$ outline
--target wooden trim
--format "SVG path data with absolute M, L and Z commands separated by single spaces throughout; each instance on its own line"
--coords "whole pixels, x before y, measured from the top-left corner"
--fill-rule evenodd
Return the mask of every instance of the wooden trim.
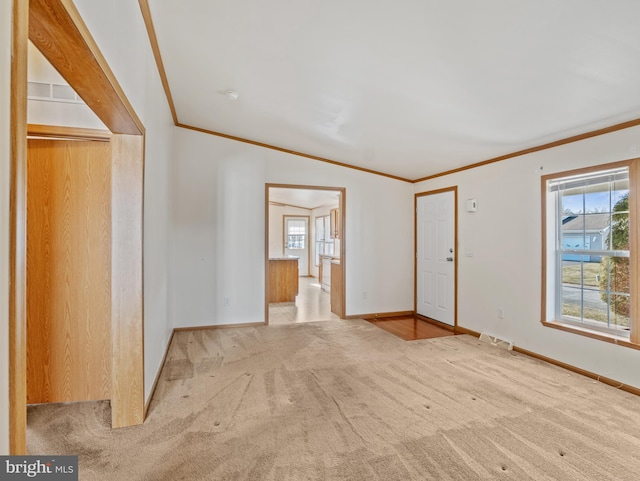
M 9 439 L 10 455 L 26 455 L 26 367 L 27 345 L 26 318 L 26 205 L 27 167 L 26 158 L 27 144 L 26 140 L 27 122 L 27 58 L 29 19 L 29 3 L 22 0 L 14 0 L 12 10 L 12 44 L 10 113 L 11 139 L 10 218 L 10 236 L 9 343 Z
M 640 125 L 640 119 L 633 120 L 620 123 L 607 127 L 566 138 L 525 149 L 483 161 L 470 164 L 465 166 L 424 177 L 413 180 L 413 183 L 421 182 L 475 168 L 520 156 L 553 148 L 575 142 L 629 128 Z
M 413 307 L 414 313 L 417 313 L 417 278 L 418 260 L 417 262 L 418 254 L 418 224 L 417 226 L 418 218 L 418 197 L 414 193 L 414 204 L 413 208 L 414 218 L 414 250 L 413 254 L 414 266 L 414 284 L 413 288 L 414 300 Z
M 29 0 L 29 39 L 110 130 L 115 133 L 139 135 L 144 133 L 144 127 L 127 98 L 72 1 L 73 0 Z
M 110 141 L 112 135 L 110 131 L 106 130 L 71 127 L 55 126 L 51 125 L 27 124 L 27 136 L 30 138 L 43 138 L 69 140 Z
M 636 346 L 640 345 L 640 241 L 640 192 L 637 191 L 640 189 L 640 160 L 635 160 L 629 166 L 629 202 L 630 237 L 630 252 L 634 253 L 630 259 L 630 344 Z
M 542 322 L 546 322 L 547 312 L 547 284 L 548 280 L 547 265 L 547 196 L 547 181 L 546 176 L 542 176 L 541 179 L 541 242 L 541 305 L 540 318 Z
M 347 265 L 346 238 L 346 189 L 344 188 L 340 190 L 339 199 L 340 217 L 341 215 L 340 224 L 342 231 L 342 235 L 340 239 L 340 244 L 341 252 L 340 263 L 342 267 L 342 282 L 341 305 L 340 311 L 344 317 L 347 313 L 346 309 L 347 287 L 347 278 L 346 274 L 347 270 L 346 263 Z
M 207 330 L 222 329 L 226 329 L 246 327 L 258 327 L 263 326 L 267 323 L 261 322 L 253 322 L 249 323 L 236 323 L 232 324 L 210 325 L 202 326 L 182 327 L 174 328 L 174 333 L 178 332 L 191 331 Z
M 269 325 L 269 277 L 270 273 L 269 252 L 270 214 L 269 203 L 269 194 L 270 184 L 265 184 L 265 233 L 264 248 L 265 250 L 264 257 L 264 321 L 265 325 Z
M 401 317 L 408 317 L 414 315 L 414 311 L 407 311 L 386 312 L 380 313 L 370 313 L 366 314 L 354 315 L 345 316 L 345 319 L 350 320 L 364 319 L 365 320 L 377 320 L 386 318 Z
M 574 366 L 536 353 L 516 346 L 512 347 L 514 351 L 559 367 L 595 380 L 635 395 L 640 395 L 640 389 L 633 386 L 628 385 L 616 380 L 602 376 L 592 372 Z
M 458 215 L 459 210 L 458 205 L 458 189 L 456 185 L 454 188 L 454 220 L 455 224 L 454 237 L 455 252 L 454 261 L 454 270 L 455 274 L 454 281 L 454 330 L 458 323 L 458 282 L 459 260 L 460 254 L 459 250 L 458 229 Z
M 479 338 L 481 334 L 480 333 L 464 327 L 460 326 L 456 326 L 454 330 L 455 333 L 460 335 L 465 334 L 473 336 L 477 338 Z
M 144 420 L 144 396 L 143 269 L 143 190 L 144 160 L 144 136 L 117 134 L 112 139 L 112 252 L 111 260 L 112 270 L 112 341 L 113 345 L 112 362 L 112 428 L 141 424 Z
M 175 334 L 177 329 L 173 329 L 169 338 L 169 340 L 165 348 L 163 356 L 150 391 L 149 396 L 145 402 L 144 407 L 144 418 L 146 419 L 149 409 L 162 374 L 162 373 Z
M 453 302 L 454 306 L 454 331 L 458 324 L 458 261 L 459 257 L 458 226 L 458 185 L 447 187 L 414 194 L 414 310 L 417 316 L 417 268 L 418 232 L 417 220 L 418 198 L 430 195 L 434 195 L 452 191 L 454 194 L 454 259 L 454 297 Z
M 318 186 L 302 184 L 282 184 L 271 183 L 267 184 L 268 188 L 279 188 L 294 189 L 321 190 L 340 191 L 344 188 L 340 187 L 330 186 Z M 301 207 L 305 209 L 305 207 Z
M 543 326 L 552 328 L 594 339 L 633 349 L 640 350 L 640 344 L 635 343 L 632 341 L 615 335 L 588 329 L 559 321 L 542 321 Z
M 438 194 L 451 191 L 455 191 L 457 190 L 457 186 L 455 185 L 453 186 L 447 187 L 433 190 L 416 193 L 414 195 L 415 198 Z
M 159 46 L 153 22 L 148 0 L 139 0 L 139 5 L 141 9 L 144 21 L 149 39 L 156 64 L 171 113 L 174 125 L 178 125 L 179 123 L 174 103 L 170 89 Z
M 180 123 L 175 126 L 185 129 L 220 137 L 260 147 L 306 158 L 327 163 L 338 166 L 356 170 L 389 178 L 405 182 L 412 183 L 413 181 L 409 179 L 357 166 L 352 165 L 313 155 L 281 147 L 236 136 L 189 125 Z

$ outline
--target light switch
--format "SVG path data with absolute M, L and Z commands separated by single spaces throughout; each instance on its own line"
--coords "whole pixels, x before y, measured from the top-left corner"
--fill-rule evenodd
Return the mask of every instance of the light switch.
M 473 253 L 472 249 L 467 249 L 469 248 L 465 249 L 465 256 L 468 257 L 473 257 Z

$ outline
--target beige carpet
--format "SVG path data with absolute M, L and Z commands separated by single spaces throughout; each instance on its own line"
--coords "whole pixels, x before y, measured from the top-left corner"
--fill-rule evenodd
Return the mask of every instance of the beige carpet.
M 31 454 L 79 454 L 81 480 L 399 480 L 637 480 L 640 476 L 640 398 L 522 355 L 493 348 L 468 335 L 406 342 L 364 321 L 327 321 L 296 325 L 183 332 L 176 335 L 145 425 L 110 431 L 108 403 L 89 403 L 29 407 L 28 449 Z

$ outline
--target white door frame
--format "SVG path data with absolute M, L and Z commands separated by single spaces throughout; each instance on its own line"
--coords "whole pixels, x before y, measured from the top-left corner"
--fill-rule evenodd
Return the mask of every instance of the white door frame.
M 440 194 L 446 192 L 453 192 L 454 198 L 453 226 L 454 228 L 454 266 L 453 271 L 454 281 L 453 304 L 453 320 L 454 318 L 453 326 L 438 322 L 438 324 L 446 328 L 451 328 L 455 331 L 458 325 L 457 313 L 458 297 L 458 259 L 459 255 L 458 248 L 458 197 L 457 186 L 450 187 L 424 192 L 414 194 L 414 288 L 414 312 L 417 316 L 417 311 L 418 293 L 417 289 L 418 281 L 418 260 L 417 256 L 418 250 L 418 199 L 425 196 Z

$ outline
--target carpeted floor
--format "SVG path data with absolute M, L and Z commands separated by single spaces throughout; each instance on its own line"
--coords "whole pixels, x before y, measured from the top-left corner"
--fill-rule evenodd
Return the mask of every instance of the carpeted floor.
M 177 332 L 145 425 L 110 431 L 108 403 L 31 406 L 28 415 L 28 449 L 31 454 L 79 454 L 81 480 L 278 480 L 380 480 L 384 481 L 429 480 L 638 480 L 640 467 L 640 398 L 522 355 L 494 348 L 468 335 L 406 342 L 364 321 L 327 321 L 294 325 Z

